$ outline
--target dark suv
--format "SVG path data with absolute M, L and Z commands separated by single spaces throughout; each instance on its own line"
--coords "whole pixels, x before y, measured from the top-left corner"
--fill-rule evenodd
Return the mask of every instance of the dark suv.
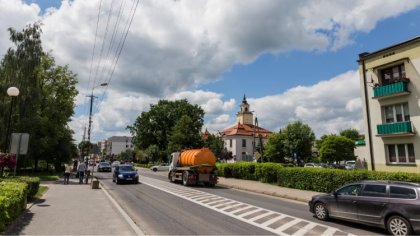
M 420 235 L 420 184 L 415 183 L 392 181 L 362 181 L 346 185 L 329 194 L 325 194 L 313 196 L 309 204 L 310 211 L 320 220 L 327 220 L 329 217 L 342 219 L 355 222 L 384 228 L 394 235 L 409 235 L 415 233 Z

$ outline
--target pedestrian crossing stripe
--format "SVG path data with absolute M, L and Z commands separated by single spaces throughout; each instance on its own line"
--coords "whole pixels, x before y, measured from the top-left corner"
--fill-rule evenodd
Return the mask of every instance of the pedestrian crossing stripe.
M 352 234 L 344 232 L 337 228 L 309 221 L 285 214 L 238 201 L 186 187 L 181 185 L 177 185 L 172 183 L 151 178 L 142 176 L 142 183 L 152 187 L 176 196 L 213 210 L 239 220 L 279 235 L 344 235 L 355 236 Z

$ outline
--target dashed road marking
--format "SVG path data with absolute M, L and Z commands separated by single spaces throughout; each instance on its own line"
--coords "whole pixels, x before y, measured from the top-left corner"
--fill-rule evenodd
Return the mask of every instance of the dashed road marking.
M 279 235 L 331 235 L 338 234 L 355 236 L 352 234 L 341 231 L 337 228 L 309 221 L 278 212 L 256 206 L 231 199 L 212 194 L 167 182 L 143 176 L 142 179 L 142 183 L 152 187 L 176 196 L 213 210 L 223 214 L 255 226 Z

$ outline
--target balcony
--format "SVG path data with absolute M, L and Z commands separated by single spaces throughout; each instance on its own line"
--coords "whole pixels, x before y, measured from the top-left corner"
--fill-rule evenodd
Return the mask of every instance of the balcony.
M 408 80 L 404 80 L 406 81 L 401 81 L 383 86 L 375 87 L 373 89 L 374 94 L 373 99 L 377 99 L 380 100 L 380 99 L 393 97 L 405 95 L 410 94 L 410 93 L 407 88 L 408 86 Z
M 408 122 L 402 122 L 385 124 L 381 124 L 377 125 L 377 135 L 375 136 L 382 137 L 386 137 L 405 136 L 413 136 L 414 134 L 412 126 L 410 121 L 406 121 Z

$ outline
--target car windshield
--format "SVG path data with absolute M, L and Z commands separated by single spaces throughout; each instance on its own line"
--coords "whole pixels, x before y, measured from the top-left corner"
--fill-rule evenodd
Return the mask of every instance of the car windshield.
M 101 166 L 106 167 L 110 166 L 110 164 L 108 163 L 100 163 Z
M 132 166 L 120 166 L 119 169 L 120 172 L 128 172 L 135 171 L 134 167 Z

